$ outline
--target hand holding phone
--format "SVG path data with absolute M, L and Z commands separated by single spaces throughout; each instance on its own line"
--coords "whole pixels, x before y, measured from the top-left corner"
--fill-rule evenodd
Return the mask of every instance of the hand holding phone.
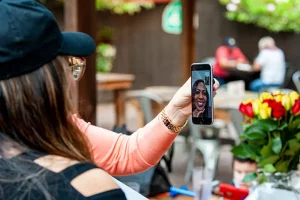
M 191 91 L 192 97 L 192 120 L 194 124 L 200 124 L 209 125 L 213 123 L 213 82 L 214 82 L 212 74 L 212 67 L 210 64 L 206 63 L 194 63 L 191 67 L 191 72 L 192 76 L 191 81 L 192 89 L 191 87 L 192 93 Z

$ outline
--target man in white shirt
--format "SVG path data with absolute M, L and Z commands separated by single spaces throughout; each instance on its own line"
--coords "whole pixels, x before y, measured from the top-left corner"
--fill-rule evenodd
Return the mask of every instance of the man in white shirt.
M 259 92 L 261 88 L 272 87 L 279 87 L 283 84 L 285 76 L 286 67 L 285 62 L 285 57 L 283 51 L 277 47 L 273 38 L 269 37 L 262 37 L 259 42 L 258 45 L 260 52 L 255 61 L 253 65 L 254 70 L 261 71 L 260 78 L 255 80 L 250 84 L 250 88 L 252 91 Z

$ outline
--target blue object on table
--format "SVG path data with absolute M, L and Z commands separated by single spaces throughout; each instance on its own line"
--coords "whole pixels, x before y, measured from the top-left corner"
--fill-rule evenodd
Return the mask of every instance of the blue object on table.
M 170 197 L 174 197 L 178 195 L 184 195 L 194 197 L 195 195 L 195 193 L 191 191 L 189 191 L 187 186 L 185 185 L 179 188 L 171 186 L 173 187 L 170 187 Z

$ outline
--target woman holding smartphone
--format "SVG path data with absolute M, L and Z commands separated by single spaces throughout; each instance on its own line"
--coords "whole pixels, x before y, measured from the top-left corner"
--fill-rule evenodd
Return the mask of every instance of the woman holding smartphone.
M 127 175 L 142 172 L 156 165 L 164 154 L 170 147 L 192 113 L 191 80 L 189 79 L 176 93 L 172 99 L 161 113 L 149 123 L 129 136 L 122 134 L 118 134 L 90 124 L 79 118 L 75 115 L 73 115 L 74 122 L 87 137 L 90 142 L 94 157 L 94 160 L 97 165 L 113 175 Z M 213 88 L 215 96 L 219 84 L 216 79 Z
M 183 128 L 192 112 L 191 84 L 189 80 L 181 87 L 170 102 L 160 114 L 151 122 L 130 136 L 119 134 L 91 125 L 71 113 L 76 113 L 72 105 L 76 91 L 75 82 L 83 76 L 86 65 L 83 57 L 91 55 L 95 49 L 95 43 L 88 35 L 81 33 L 62 33 L 50 11 L 34 0 L 1 0 L 0 5 L 1 26 L 0 33 L 1 37 L 0 48 L 0 169 L 0 187 L 5 188 L 0 195 L 0 199 L 29 199 L 32 195 L 44 199 L 95 199 L 125 199 L 124 195 L 113 180 L 106 172 L 115 175 L 127 175 L 144 171 L 157 164 L 163 155 L 171 145 L 178 134 Z M 214 86 L 214 92 L 219 86 L 217 81 Z M 81 57 L 75 59 L 68 56 Z

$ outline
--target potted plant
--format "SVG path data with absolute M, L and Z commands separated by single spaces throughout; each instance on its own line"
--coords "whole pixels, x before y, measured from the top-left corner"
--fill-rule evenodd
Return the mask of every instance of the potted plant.
M 116 56 L 116 48 L 113 44 L 113 30 L 109 27 L 103 27 L 99 29 L 97 36 L 97 46 L 96 53 L 97 51 L 96 64 L 97 72 L 99 72 L 106 73 L 111 71 L 113 66 L 113 62 Z
M 98 72 L 102 72 L 106 73 L 111 71 L 113 66 L 113 62 L 115 58 L 116 54 L 116 48 L 112 44 L 106 43 L 100 43 L 99 45 L 98 43 L 97 50 L 96 64 L 97 70 Z
M 245 124 L 244 131 L 240 136 L 241 142 L 231 150 L 234 156 L 242 158 L 250 158 L 256 161 L 259 167 L 258 173 L 250 173 L 244 178 L 244 182 L 250 182 L 256 179 L 259 183 L 270 182 L 277 180 L 274 176 L 280 174 L 283 176 L 287 176 L 288 172 L 296 170 L 299 163 L 300 149 L 300 102 L 299 93 L 295 92 L 291 92 L 288 94 L 282 94 L 280 91 L 275 93 L 262 93 L 258 99 L 245 101 L 240 104 L 239 110 L 245 117 Z

